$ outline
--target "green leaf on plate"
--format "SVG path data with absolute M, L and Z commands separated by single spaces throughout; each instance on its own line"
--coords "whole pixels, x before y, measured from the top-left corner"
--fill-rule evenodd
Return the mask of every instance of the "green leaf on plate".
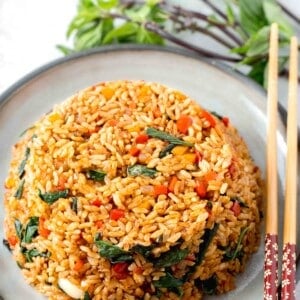
M 108 10 L 113 8 L 117 6 L 119 3 L 119 1 L 117 0 L 98 0 L 97 2 L 100 8 Z
M 263 0 L 239 0 L 240 17 L 240 21 L 243 28 L 249 35 L 254 34 L 263 27 L 269 24 L 268 23 L 268 22 L 265 15 L 262 4 Z
M 107 33 L 103 40 L 103 44 L 109 44 L 114 40 L 118 40 L 116 41 L 122 40 L 136 34 L 138 30 L 139 26 L 135 23 L 131 22 L 127 22 L 122 25 L 118 27 L 113 29 Z

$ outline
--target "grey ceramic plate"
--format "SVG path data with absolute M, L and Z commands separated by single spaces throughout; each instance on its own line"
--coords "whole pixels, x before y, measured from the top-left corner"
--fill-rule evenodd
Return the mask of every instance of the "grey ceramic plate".
M 0 163 L 2 170 L 0 177 L 1 188 L 0 194 L 3 199 L 3 185 L 9 165 L 11 147 L 19 138 L 19 134 L 42 115 L 50 110 L 54 104 L 58 103 L 82 88 L 103 81 L 121 79 L 143 79 L 147 81 L 155 81 L 180 90 L 189 95 L 208 109 L 229 117 L 234 125 L 238 127 L 249 147 L 252 155 L 257 164 L 264 170 L 265 166 L 266 110 L 266 95 L 260 88 L 242 76 L 223 67 L 217 66 L 212 62 L 205 61 L 185 52 L 168 48 L 125 46 L 127 47 L 102 48 L 55 61 L 28 75 L 5 92 L 0 99 Z M 26 299 L 44 299 L 26 285 L 16 265 L 12 260 L 8 251 L 0 245 L 0 293 L 5 300 Z M 227 295 L 218 297 L 216 299 L 261 299 L 263 294 L 263 279 L 262 275 L 263 261 L 263 245 L 252 258 L 247 267 L 246 272 L 239 277 L 236 290 Z M 282 130 L 278 130 L 278 139 L 279 178 L 281 190 L 283 185 L 284 159 L 286 148 Z M 1 200 L 0 207 L 0 221 L 3 222 L 3 204 Z M 1 225 L 0 234 L 1 241 L 3 237 L 3 230 Z M 282 202 L 282 193 L 279 194 Z

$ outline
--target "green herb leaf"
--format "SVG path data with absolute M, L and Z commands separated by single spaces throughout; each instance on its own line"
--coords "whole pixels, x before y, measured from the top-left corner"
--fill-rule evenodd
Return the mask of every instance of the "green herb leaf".
M 181 296 L 182 294 L 181 286 L 183 285 L 183 281 L 180 280 L 171 275 L 169 272 L 168 273 L 167 271 L 165 276 L 159 278 L 159 280 L 155 280 L 153 281 L 153 285 L 157 288 L 166 288 L 175 292 L 176 294 Z
M 205 229 L 204 235 L 202 237 L 203 242 L 200 244 L 199 251 L 196 257 L 195 265 L 200 265 L 202 262 L 204 258 L 206 252 L 209 246 L 217 232 L 219 225 L 218 223 L 215 223 L 213 228 L 211 229 Z
M 14 222 L 14 224 L 16 232 L 17 235 L 20 240 L 20 242 L 23 238 L 23 226 L 19 220 L 17 218 Z
M 90 179 L 96 181 L 104 181 L 104 179 L 106 175 L 107 174 L 103 171 L 97 170 L 88 170 L 86 173 L 88 179 Z
M 66 46 L 59 44 L 60 45 L 56 45 L 56 47 L 61 53 L 65 55 L 69 55 L 75 52 L 74 51 L 74 50 Z
M 272 0 L 264 0 L 263 2 L 262 0 L 262 5 L 265 16 L 269 24 L 276 22 L 279 26 L 280 33 L 285 35 L 285 37 L 290 38 L 293 34 L 293 30 L 287 19 L 284 15 L 283 11 L 282 10 L 276 1 Z
M 83 300 L 91 300 L 92 299 L 87 291 L 84 293 L 84 297 Z
M 157 172 L 155 169 L 149 168 L 143 165 L 137 164 L 130 166 L 127 168 L 127 172 L 129 176 L 134 176 L 132 177 L 139 176 L 143 176 L 141 175 L 147 176 L 153 178 L 154 178 Z
M 76 197 L 72 197 L 71 208 L 77 215 L 78 209 L 78 199 Z
M 130 251 L 133 252 L 141 254 L 144 258 L 149 259 L 152 257 L 152 251 L 155 247 L 155 244 L 151 244 L 153 245 L 146 246 L 140 245 L 136 245 L 131 248 Z
M 111 263 L 124 262 L 133 260 L 132 254 L 130 252 L 123 250 L 119 247 L 108 242 L 98 239 L 95 238 L 95 243 L 99 250 L 99 254 L 103 257 L 109 259 Z
M 195 285 L 199 287 L 203 292 L 204 294 L 211 295 L 216 294 L 216 290 L 218 283 L 217 277 L 218 276 L 214 275 L 209 278 L 205 280 L 201 280 L 197 279 L 195 281 Z
M 18 187 L 14 195 L 15 198 L 20 199 L 22 198 L 23 190 L 25 181 L 23 178 L 20 182 Z
M 22 241 L 25 243 L 29 243 L 33 240 L 31 239 L 36 236 L 38 232 L 39 217 L 31 217 L 25 229 L 24 235 Z
M 205 256 L 207 250 L 214 237 L 216 234 L 219 227 L 219 223 L 215 223 L 212 229 L 205 229 L 205 231 L 202 237 L 200 238 L 204 241 L 200 244 L 198 254 L 197 252 L 195 263 L 186 274 L 184 277 L 184 281 L 186 281 L 189 277 L 190 275 L 194 273 L 199 265 L 201 265 L 202 262 Z
M 135 23 L 131 22 L 127 22 L 122 25 L 114 29 L 107 33 L 103 40 L 103 44 L 108 44 L 112 42 L 114 40 L 121 41 L 128 40 L 129 38 L 137 33 L 139 26 Z
M 160 139 L 161 140 L 170 142 L 172 144 L 177 145 L 181 145 L 191 147 L 195 146 L 192 143 L 184 141 L 183 140 L 163 131 L 150 127 L 149 126 L 146 130 L 146 134 L 151 137 Z
M 50 251 L 40 252 L 35 248 L 29 250 L 24 248 L 22 252 L 25 257 L 27 263 L 28 262 L 33 262 L 33 258 L 38 256 L 43 257 L 49 258 L 51 255 Z
M 168 144 L 165 148 L 161 150 L 159 154 L 159 158 L 162 158 L 166 156 L 171 153 L 171 152 L 176 146 L 176 144 L 171 144 L 173 143 L 169 144 Z
M 211 111 L 209 112 L 220 120 L 224 119 L 223 118 L 223 116 L 222 116 L 216 112 L 215 111 Z
M 30 154 L 30 149 L 28 146 L 25 151 L 25 153 L 24 158 L 19 166 L 18 170 L 18 174 L 20 179 L 24 176 L 25 172 L 25 166 Z
M 246 32 L 250 35 L 254 34 L 263 27 L 269 24 L 265 16 L 264 10 L 263 9 L 262 0 L 239 0 L 240 17 L 240 21 L 243 28 Z
M 117 6 L 119 2 L 118 0 L 98 0 L 97 2 L 100 8 L 108 10 L 113 8 Z
M 188 254 L 188 249 L 179 249 L 179 247 L 175 247 L 169 251 L 166 252 L 161 254 L 160 257 L 156 258 L 155 262 L 155 266 L 160 267 L 170 267 L 178 263 L 184 259 Z
M 50 204 L 50 205 L 57 201 L 58 199 L 63 198 L 67 198 L 69 194 L 69 190 L 67 189 L 61 191 L 57 191 L 42 193 L 41 193 L 40 189 L 38 194 L 41 199 L 48 204 Z
M 235 21 L 235 17 L 234 12 L 232 7 L 227 2 L 226 9 L 226 13 L 227 21 L 230 26 L 234 25 Z
M 236 249 L 231 249 L 231 247 L 228 247 L 224 255 L 224 260 L 227 261 L 233 260 L 237 258 L 240 254 L 242 250 L 242 242 L 245 235 L 249 229 L 249 227 L 246 227 L 242 229 L 239 236 L 237 244 L 235 248 Z

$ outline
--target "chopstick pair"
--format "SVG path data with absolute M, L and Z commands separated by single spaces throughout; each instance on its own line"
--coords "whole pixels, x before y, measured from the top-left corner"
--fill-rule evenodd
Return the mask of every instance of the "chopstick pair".
M 266 221 L 265 250 L 264 273 L 264 300 L 274 300 L 279 298 L 278 291 L 278 193 L 277 170 L 277 142 L 276 138 L 277 124 L 278 81 L 278 26 L 275 22 L 271 27 L 269 54 L 268 87 L 268 96 L 267 113 L 268 117 L 267 132 L 267 156 L 266 160 L 267 164 L 267 198 Z M 287 147 L 286 170 L 285 179 L 286 183 L 285 188 L 283 244 L 283 251 L 281 281 L 282 285 L 281 292 L 281 300 L 295 300 L 296 255 L 296 218 L 297 186 L 297 99 L 298 77 L 298 42 L 296 37 L 292 37 L 290 43 L 289 81 L 288 88 L 288 110 L 287 133 Z

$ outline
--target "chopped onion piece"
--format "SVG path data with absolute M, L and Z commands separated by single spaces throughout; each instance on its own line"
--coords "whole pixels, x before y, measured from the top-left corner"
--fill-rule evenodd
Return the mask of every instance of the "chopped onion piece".
M 84 291 L 79 288 L 68 280 L 69 279 L 61 278 L 58 280 L 58 284 L 59 286 L 66 294 L 74 299 L 82 299 L 84 296 Z

